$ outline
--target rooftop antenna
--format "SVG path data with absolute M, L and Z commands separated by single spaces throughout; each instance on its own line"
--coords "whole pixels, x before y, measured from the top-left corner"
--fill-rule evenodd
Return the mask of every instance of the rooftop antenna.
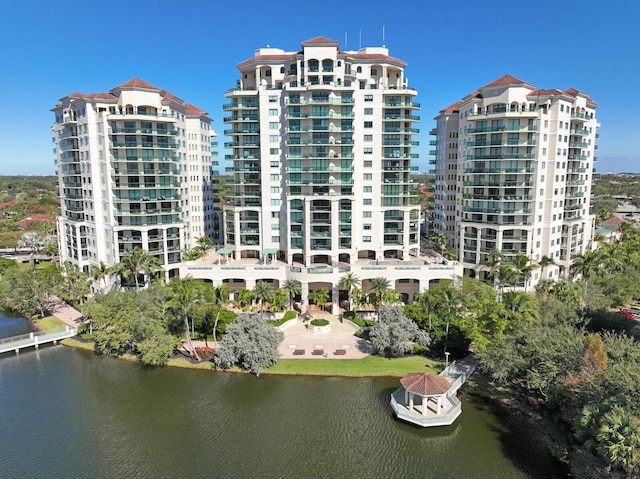
M 344 45 L 345 52 L 348 48 L 348 35 L 346 31 L 345 34 L 345 47 Z
M 362 47 L 362 31 L 360 28 L 359 35 L 359 51 Z
M 385 47 L 385 25 L 383 25 L 382 28 L 382 47 Z

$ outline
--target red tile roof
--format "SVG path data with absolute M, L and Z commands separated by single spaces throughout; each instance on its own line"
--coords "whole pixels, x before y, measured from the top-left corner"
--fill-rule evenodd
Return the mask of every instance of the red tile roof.
M 188 116 L 206 116 L 207 112 L 189 103 L 185 103 L 185 114 Z
M 322 36 L 319 36 L 302 42 L 302 46 L 316 44 L 334 44 L 339 45 L 339 42 Z
M 439 111 L 439 112 L 443 114 L 446 113 L 452 113 L 458 111 L 458 107 L 463 103 L 459 100 L 445 108 Z
M 382 54 L 376 53 L 377 54 L 371 53 L 356 53 L 354 54 L 348 54 L 348 58 L 367 60 L 378 60 L 387 62 L 391 62 L 399 64 L 404 67 L 407 63 L 397 58 Z
M 83 95 L 84 98 L 101 99 L 113 99 L 113 100 L 117 99 L 117 97 L 111 93 L 97 93 L 93 92 L 86 95 Z
M 527 83 L 519 79 L 508 74 L 506 74 L 501 77 L 486 85 L 481 88 L 485 88 L 497 86 L 512 85 L 517 85 L 521 84 L 528 85 Z
M 557 89 L 537 89 L 527 94 L 528 97 L 539 96 L 550 96 L 561 95 L 564 93 L 563 92 Z
M 401 379 L 401 383 L 404 388 L 409 391 L 424 396 L 443 395 L 450 389 L 451 384 L 445 377 L 429 373 L 411 373 Z
M 140 78 L 136 77 L 118 86 L 117 88 L 142 88 L 147 89 L 158 90 L 160 89 Z
M 611 218 L 606 220 L 605 220 L 600 223 L 600 226 L 615 225 L 619 225 L 624 223 L 628 223 L 628 221 L 622 218 L 615 216 Z

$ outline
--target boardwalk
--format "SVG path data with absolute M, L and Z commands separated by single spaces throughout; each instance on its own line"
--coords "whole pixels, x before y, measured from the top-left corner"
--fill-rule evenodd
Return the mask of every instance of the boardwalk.
M 38 331 L 18 336 L 0 339 L 0 354 L 12 351 L 19 353 L 20 349 L 31 347 L 38 348 L 39 345 L 50 343 L 57 343 L 57 341 L 77 335 L 76 329 L 68 326 L 63 330 L 46 333 Z
M 432 408 L 428 408 L 424 415 L 421 407 L 428 407 L 428 403 L 410 408 L 406 401 L 406 397 L 405 390 L 402 386 L 392 393 L 390 404 L 397 418 L 410 423 L 424 427 L 451 425 L 461 413 L 461 404 L 456 396 L 456 392 L 460 387 L 475 370 L 477 366 L 477 361 L 473 355 L 469 355 L 463 360 L 458 363 L 454 362 L 442 371 L 439 375 L 446 378 L 451 384 L 450 388 L 443 399 L 444 403 L 440 412 Z

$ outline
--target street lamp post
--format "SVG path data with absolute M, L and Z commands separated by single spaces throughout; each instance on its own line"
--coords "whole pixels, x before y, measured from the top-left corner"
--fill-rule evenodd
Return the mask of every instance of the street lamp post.
M 447 351 L 446 353 L 445 351 L 446 364 L 446 368 L 448 367 L 449 359 L 449 354 L 451 354 Z

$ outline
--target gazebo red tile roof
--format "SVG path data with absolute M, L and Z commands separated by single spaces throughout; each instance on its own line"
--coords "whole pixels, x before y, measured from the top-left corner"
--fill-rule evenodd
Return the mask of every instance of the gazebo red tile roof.
M 499 78 L 489 83 L 482 88 L 484 88 L 496 86 L 509 85 L 527 84 L 527 83 L 509 74 L 505 74 Z
M 118 86 L 117 88 L 142 88 L 146 89 L 159 90 L 157 87 L 138 77 L 136 77 Z
M 401 379 L 401 384 L 406 390 L 422 396 L 444 395 L 451 388 L 451 384 L 445 377 L 430 373 L 411 373 Z

